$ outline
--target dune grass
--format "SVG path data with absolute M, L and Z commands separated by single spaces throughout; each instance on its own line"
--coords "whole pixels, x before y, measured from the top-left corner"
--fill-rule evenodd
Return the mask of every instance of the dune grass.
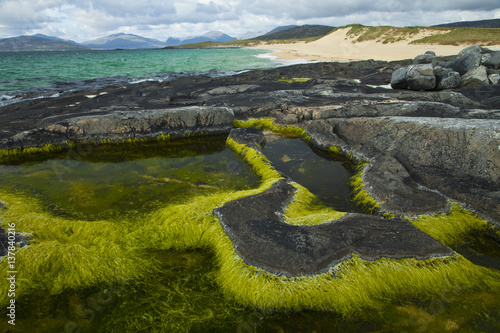
M 361 42 L 373 40 L 380 42 L 384 44 L 407 40 L 408 38 L 412 38 L 413 36 L 426 28 L 414 27 L 408 27 L 402 28 L 387 26 L 365 26 L 357 24 L 347 26 L 349 29 L 347 36 L 353 39 L 353 42 Z
M 443 34 L 437 34 L 413 41 L 409 44 L 429 44 L 452 45 L 458 46 L 461 45 L 469 45 L 478 44 L 486 46 L 496 45 L 500 45 L 500 28 L 454 28 Z
M 353 39 L 353 43 L 373 40 L 384 44 L 410 40 L 420 33 L 425 32 L 430 34 L 430 36 L 411 41 L 410 44 L 427 44 L 456 45 L 454 46 L 479 44 L 487 46 L 500 44 L 500 29 L 496 28 L 464 28 L 422 27 L 403 27 L 381 26 L 364 26 L 359 24 L 355 24 L 339 28 L 337 29 L 343 29 L 348 28 L 347 37 Z

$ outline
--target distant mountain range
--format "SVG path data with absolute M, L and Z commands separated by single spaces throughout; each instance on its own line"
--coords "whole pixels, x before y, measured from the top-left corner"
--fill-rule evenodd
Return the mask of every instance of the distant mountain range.
M 482 28 L 500 28 L 500 19 L 491 19 L 491 20 L 469 21 L 458 22 L 443 24 L 437 25 L 432 26 L 434 27 L 441 27 L 456 28 L 461 27 Z
M 84 46 L 74 41 L 65 39 L 62 39 L 58 37 L 45 35 L 43 34 L 34 34 L 36 35 L 32 35 L 32 37 L 36 37 L 40 38 L 47 39 L 60 42 L 64 42 L 79 46 Z
M 82 43 L 84 46 L 95 49 L 139 49 L 162 48 L 166 44 L 158 40 L 154 39 L 147 38 L 131 34 L 119 33 L 104 37 Z
M 195 36 L 180 38 L 172 37 L 168 38 L 166 42 L 166 46 L 178 46 L 188 44 L 192 44 L 204 42 L 215 42 L 222 43 L 238 39 L 218 31 L 212 31 L 200 36 Z
M 19 36 L 21 37 L 6 38 L 0 40 L 0 51 L 62 51 L 79 50 L 83 50 L 87 49 L 86 47 L 63 41 L 62 40 L 45 38 L 32 36 Z

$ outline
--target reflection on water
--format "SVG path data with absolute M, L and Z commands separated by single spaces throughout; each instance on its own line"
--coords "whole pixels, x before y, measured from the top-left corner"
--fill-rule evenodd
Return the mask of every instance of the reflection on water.
M 116 217 L 120 215 L 146 211 L 173 201 L 178 201 L 187 196 L 205 193 L 223 188 L 239 190 L 257 186 L 258 179 L 246 162 L 225 147 L 225 137 L 217 137 L 209 140 L 179 140 L 168 143 L 161 143 L 82 146 L 41 159 L 35 155 L 31 160 L 13 161 L 3 169 L 0 186 L 6 186 L 35 195 L 41 199 L 47 207 L 56 214 L 92 220 Z
M 353 163 L 341 156 L 315 149 L 299 139 L 285 138 L 279 136 L 272 133 L 266 133 L 266 141 L 263 151 L 278 171 L 282 172 L 296 182 L 305 187 L 314 194 L 324 203 L 336 210 L 346 212 L 353 212 L 362 213 L 361 209 L 351 202 L 351 189 L 348 185 L 349 178 L 353 176 L 354 172 L 354 167 Z

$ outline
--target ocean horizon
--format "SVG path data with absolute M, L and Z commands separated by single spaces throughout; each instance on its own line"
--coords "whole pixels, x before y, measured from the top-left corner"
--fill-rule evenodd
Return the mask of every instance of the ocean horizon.
M 71 91 L 94 90 L 107 86 L 131 84 L 147 81 L 156 81 L 161 82 L 184 76 L 205 74 L 213 77 L 236 74 L 247 70 L 271 68 L 288 64 L 286 60 L 280 60 L 269 54 L 273 50 L 233 48 L 228 49 L 215 48 L 211 49 L 158 49 L 116 50 L 60 51 L 0 52 L 0 107 L 25 99 L 55 97 Z

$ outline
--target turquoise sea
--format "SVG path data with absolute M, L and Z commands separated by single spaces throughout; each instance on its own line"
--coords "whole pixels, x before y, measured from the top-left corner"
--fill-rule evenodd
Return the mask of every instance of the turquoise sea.
M 205 73 L 213 76 L 230 75 L 244 70 L 274 67 L 280 65 L 270 57 L 266 56 L 269 50 L 235 49 L 151 49 L 149 50 L 104 50 L 45 52 L 8 52 L 0 53 L 0 106 L 13 102 L 21 96 L 28 96 L 32 98 L 49 96 L 73 90 L 92 89 L 108 85 L 130 83 L 146 80 L 167 80 L 180 75 L 191 75 Z

